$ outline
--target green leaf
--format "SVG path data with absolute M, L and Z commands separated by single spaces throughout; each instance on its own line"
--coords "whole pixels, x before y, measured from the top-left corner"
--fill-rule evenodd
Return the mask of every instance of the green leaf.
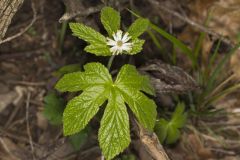
M 213 70 L 208 81 L 206 88 L 206 92 L 208 93 L 213 90 L 217 83 L 216 84 L 216 79 L 219 77 L 222 72 L 224 68 L 224 67 L 228 61 L 234 53 L 238 53 L 236 51 L 239 49 L 240 45 L 240 43 L 237 44 L 237 45 L 232 48 L 229 52 L 230 53 L 228 53 L 224 55 L 223 60 L 222 58 L 220 62 L 218 62 L 218 63 Z
M 99 63 L 89 63 L 84 66 L 84 72 L 78 72 L 65 75 L 57 84 L 56 88 L 61 91 L 71 91 L 82 90 L 83 92 L 78 96 L 69 101 L 63 115 L 64 131 L 64 135 L 69 135 L 74 134 L 82 130 L 89 122 L 98 111 L 100 106 L 103 105 L 106 100 L 108 100 L 107 106 L 104 112 L 103 119 L 102 117 L 99 133 L 99 143 L 105 157 L 109 160 L 121 152 L 129 145 L 130 141 L 129 119 L 127 109 L 125 105 L 125 101 L 127 103 L 139 121 L 144 127 L 151 130 L 153 129 L 156 117 L 156 105 L 153 100 L 149 99 L 143 92 L 154 95 L 153 87 L 149 83 L 149 79 L 145 76 L 139 74 L 134 66 L 128 65 L 123 66 L 120 71 L 115 82 L 113 82 L 110 74 L 106 67 Z
M 139 18 L 129 27 L 128 31 L 127 31 L 133 40 L 140 36 L 142 34 L 146 31 L 149 25 L 149 20 L 143 18 Z
M 87 52 L 94 54 L 98 56 L 110 56 L 111 54 L 110 50 L 106 43 L 106 38 L 98 32 L 91 28 L 84 25 L 80 23 L 70 23 L 70 28 L 72 29 L 73 35 L 79 37 L 79 38 L 84 40 L 89 43 L 91 44 L 87 46 L 86 46 L 84 50 Z
M 108 72 L 108 70 L 102 64 L 98 63 L 90 63 L 84 66 L 85 72 L 76 72 L 64 75 L 57 83 L 55 87 L 58 90 L 62 92 L 67 92 L 65 91 L 73 92 L 83 90 L 93 85 L 99 85 L 107 83 L 105 82 L 110 82 L 112 81 L 111 76 Z
M 136 90 L 130 89 L 126 89 L 122 88 L 120 89 L 126 102 L 140 123 L 141 125 L 142 123 L 143 127 L 149 129 L 147 130 L 152 130 L 155 124 L 157 114 L 156 110 L 156 106 L 155 102 L 144 95 L 143 93 L 135 91 Z
M 172 144 L 176 142 L 179 138 L 180 137 L 180 133 L 179 129 L 171 125 L 169 125 L 168 128 L 168 133 L 166 141 L 167 144 Z
M 103 85 L 105 83 L 112 83 L 112 78 L 108 70 L 105 66 L 100 63 L 89 63 L 84 66 L 85 73 L 84 74 L 85 78 L 86 76 L 86 81 L 90 81 L 92 83 L 91 85 L 95 84 L 96 85 Z
M 82 39 L 87 42 L 92 44 L 105 45 L 106 43 L 106 38 L 101 34 L 90 27 L 84 25 L 80 23 L 70 23 L 69 25 L 71 30 L 72 30 L 74 36 L 78 37 L 78 38 Z
M 180 128 L 181 128 L 185 125 L 187 118 L 187 112 L 184 112 L 185 108 L 185 104 L 183 103 L 178 103 L 177 107 L 174 112 L 172 116 L 171 121 L 175 127 Z
M 83 49 L 87 52 L 92 53 L 98 56 L 111 56 L 112 54 L 110 51 L 109 47 L 105 44 L 106 45 L 100 44 L 102 45 L 95 44 L 91 44 L 87 46 Z
M 141 90 L 150 95 L 155 96 L 156 96 L 155 91 L 152 85 L 151 84 L 149 77 L 146 75 L 147 76 L 143 76 L 143 78 L 141 87 L 140 91 Z
M 137 160 L 136 156 L 133 154 L 129 154 L 127 155 L 123 155 L 120 160 Z
M 180 133 L 179 129 L 180 129 L 185 125 L 187 117 L 187 113 L 185 112 L 184 111 L 185 107 L 184 103 L 179 103 L 176 108 L 173 114 L 170 121 L 168 121 L 162 118 L 158 121 L 156 122 L 155 129 L 154 129 L 161 143 L 167 142 L 165 143 L 170 144 L 171 144 L 176 142 L 179 138 L 180 137 Z
M 88 123 L 97 112 L 99 110 L 99 106 L 101 106 L 107 98 L 106 91 L 105 93 L 104 87 L 100 86 L 96 86 L 88 88 L 87 88 L 81 95 L 76 97 L 69 101 L 64 111 L 63 118 L 63 122 L 64 135 L 71 135 L 76 133 L 82 130 Z
M 89 135 L 90 129 L 90 127 L 86 127 L 86 128 L 79 132 L 73 135 L 69 136 L 69 140 L 75 150 L 78 151 L 80 150 L 83 144 L 87 142 L 87 139 Z
M 168 121 L 164 119 L 160 119 L 160 120 L 156 122 L 155 129 L 154 129 L 157 135 L 160 142 L 163 143 L 167 136 L 168 128 L 168 123 L 169 123 Z
M 87 87 L 89 83 L 90 82 L 84 81 L 84 77 L 82 72 L 75 72 L 73 73 L 65 74 L 58 82 L 55 86 L 55 88 L 59 91 L 64 92 L 68 91 L 72 92 L 79 91 Z
M 130 143 L 130 134 L 129 123 L 129 119 L 126 107 L 122 98 L 120 94 L 115 91 L 113 91 L 109 100 L 109 102 L 105 110 L 103 117 L 101 121 L 101 126 L 99 130 L 99 143 L 104 155 L 107 160 L 111 159 L 116 155 L 123 151 Z
M 52 74 L 55 76 L 59 77 L 65 74 L 79 71 L 81 70 L 81 68 L 79 64 L 68 64 L 70 65 L 66 65 L 62 67 Z
M 112 8 L 110 7 L 104 7 L 101 11 L 101 21 L 103 25 L 107 32 L 108 32 L 109 36 L 112 36 L 113 33 L 117 32 L 117 31 L 120 27 L 120 13 Z
M 160 34 L 162 36 L 167 39 L 171 42 L 182 51 L 182 53 L 186 55 L 191 61 L 194 67 L 195 66 L 197 65 L 197 62 L 193 54 L 193 53 L 190 48 L 175 37 L 162 29 L 152 23 L 151 22 L 149 26 L 154 30 Z
M 135 39 L 131 42 L 133 43 L 132 50 L 127 54 L 133 55 L 139 53 L 141 51 L 142 51 L 143 48 L 142 47 L 145 41 L 144 40 L 136 39 Z
M 146 78 L 145 76 L 141 76 L 137 71 L 135 67 L 131 65 L 124 65 L 121 69 L 119 73 L 115 82 L 116 85 L 122 94 L 125 100 L 141 124 L 146 128 L 150 130 L 154 127 L 155 123 L 156 115 L 156 104 L 142 93 L 138 90 L 142 90 L 148 93 L 154 95 L 154 94 L 153 90 L 148 88 L 153 88 L 146 82 L 149 82 Z
M 65 104 L 63 99 L 62 98 L 57 96 L 54 92 L 51 92 L 47 94 L 48 95 L 44 97 L 44 103 L 45 103 L 43 112 L 44 116 L 48 119 L 50 123 L 54 125 L 58 125 L 62 123 L 62 116 Z
M 123 66 L 119 72 L 117 78 L 115 82 L 115 84 L 121 88 L 132 88 L 135 90 L 141 90 L 151 95 L 155 95 L 154 90 L 151 84 L 150 83 L 149 78 L 146 76 L 140 75 L 137 70 L 135 66 L 127 64 Z

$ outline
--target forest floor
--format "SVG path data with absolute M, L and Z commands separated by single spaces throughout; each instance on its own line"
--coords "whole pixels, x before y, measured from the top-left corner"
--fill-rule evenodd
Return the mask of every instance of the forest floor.
M 73 13 L 82 9 L 78 16 L 73 16 L 69 21 L 80 21 L 101 31 L 103 30 L 99 22 L 99 7 L 103 6 L 102 1 L 79 1 L 79 5 L 72 7 L 69 1 L 64 3 L 60 0 L 51 1 L 43 0 L 35 3 L 37 18 L 34 24 L 21 36 L 9 42 L 0 45 L 0 160 L 28 160 L 32 159 L 39 160 L 71 159 L 88 160 L 100 160 L 102 156 L 97 140 L 97 133 L 98 125 L 93 125 L 93 130 L 81 146 L 76 148 L 71 140 L 62 135 L 62 125 L 51 125 L 43 113 L 44 107 L 47 103 L 44 97 L 53 90 L 55 84 L 59 77 L 57 70 L 64 65 L 75 64 L 81 66 L 90 61 L 100 61 L 107 65 L 108 58 L 98 58 L 92 55 L 86 54 L 83 50 L 85 43 L 72 36 L 66 22 L 59 23 L 60 17 L 63 22 L 66 4 L 68 13 Z M 128 26 L 135 18 L 126 8 L 132 9 L 149 19 L 163 29 L 175 36 L 191 48 L 195 45 L 201 32 L 207 33 L 200 48 L 203 59 L 200 63 L 204 63 L 219 39 L 224 35 L 223 42 L 220 46 L 218 58 L 222 57 L 237 43 L 240 30 L 240 0 L 227 1 L 221 0 L 179 0 L 159 0 L 160 8 L 154 5 L 154 0 L 124 0 L 111 3 L 121 11 L 123 23 Z M 240 91 L 235 90 L 212 104 L 198 115 L 190 116 L 185 126 L 181 131 L 180 139 L 174 144 L 163 146 L 171 160 L 240 160 Z M 152 59 L 157 59 L 172 64 L 172 51 L 173 45 L 159 35 L 157 37 L 161 43 L 161 47 L 156 46 L 151 36 L 147 33 L 142 36 L 146 41 L 143 52 L 135 57 L 123 56 L 113 61 L 113 69 L 125 63 L 130 63 L 140 67 Z M 16 34 L 29 24 L 33 18 L 30 0 L 26 0 L 14 18 L 8 30 L 6 37 Z M 219 76 L 234 74 L 234 78 L 226 81 L 229 86 L 239 83 L 240 79 L 240 49 L 232 56 Z M 117 158 L 122 160 L 145 159 L 134 139 L 128 149 Z M 158 107 L 167 112 L 173 112 L 175 103 L 174 94 L 163 94 L 158 96 Z M 176 64 L 196 79 L 197 75 L 192 70 L 191 62 L 180 50 L 176 50 Z M 208 25 L 204 25 L 210 7 L 215 9 Z M 188 94 L 183 94 L 179 97 L 187 98 Z M 94 7 L 94 12 L 85 13 Z M 99 120 L 94 119 L 92 123 Z

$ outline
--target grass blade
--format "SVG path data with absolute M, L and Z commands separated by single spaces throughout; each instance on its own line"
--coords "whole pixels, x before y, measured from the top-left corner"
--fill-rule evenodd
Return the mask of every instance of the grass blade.
M 162 36 L 167 39 L 171 42 L 183 52 L 192 62 L 195 67 L 196 65 L 196 61 L 192 53 L 191 49 L 190 49 L 183 43 L 175 37 L 162 29 L 152 23 L 150 23 L 150 27 L 157 32 Z

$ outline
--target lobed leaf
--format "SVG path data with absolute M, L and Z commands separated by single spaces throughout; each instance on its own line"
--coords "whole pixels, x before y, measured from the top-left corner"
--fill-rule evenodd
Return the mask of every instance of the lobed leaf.
M 131 51 L 127 54 L 133 55 L 139 53 L 143 48 L 142 47 L 145 41 L 143 40 L 138 39 L 134 39 L 132 42 L 133 46 L 132 44 L 132 48 Z
M 128 31 L 127 31 L 133 40 L 140 36 L 142 34 L 146 31 L 149 25 L 149 20 L 148 20 L 144 18 L 139 18 L 129 27 Z
M 101 11 L 101 21 L 103 25 L 107 32 L 108 32 L 109 36 L 112 36 L 113 33 L 117 32 L 117 31 L 120 27 L 120 17 L 121 19 L 119 12 L 110 7 L 104 7 Z
M 170 121 L 168 121 L 162 118 L 158 121 L 156 123 L 155 127 L 155 131 L 161 143 L 167 142 L 165 143 L 170 144 L 171 144 L 176 142 L 179 138 L 180 137 L 180 133 L 179 129 L 183 127 L 186 122 L 187 114 L 188 113 L 184 112 L 185 107 L 184 103 L 179 103 L 176 108 L 174 112 Z
M 63 76 L 64 74 L 80 71 L 81 69 L 80 64 L 68 64 L 70 65 L 66 65 L 62 67 L 53 73 L 54 76 L 59 77 Z
M 87 80 L 96 85 L 107 83 L 112 83 L 112 78 L 107 68 L 103 65 L 101 63 L 93 62 L 94 63 L 89 63 L 85 65 L 84 66 L 84 71 L 85 69 L 84 75 Z
M 82 72 L 76 72 L 72 73 L 66 74 L 63 76 L 64 77 L 60 79 L 55 86 L 55 90 L 56 89 L 61 92 L 67 92 L 65 91 L 73 92 L 82 90 L 88 86 L 90 82 L 84 80 L 84 76 Z
M 120 94 L 115 91 L 112 91 L 112 93 L 109 99 L 109 102 L 105 110 L 101 123 L 98 136 L 99 138 L 99 143 L 104 155 L 107 160 L 111 159 L 124 150 L 130 143 L 130 134 L 129 123 L 129 119 L 126 107 L 122 98 Z
M 139 74 L 135 66 L 127 64 L 128 65 L 124 65 L 119 72 L 117 78 L 115 82 L 115 84 L 121 88 L 132 88 L 136 90 L 141 90 L 151 95 L 154 95 L 154 90 L 150 83 L 150 81 L 148 77 L 147 76 L 143 76 Z
M 57 96 L 54 92 L 51 92 L 47 94 L 48 95 L 44 97 L 44 108 L 43 112 L 44 116 L 48 119 L 50 123 L 54 125 L 58 125 L 62 123 L 62 116 L 65 104 L 63 99 L 62 98 Z
M 109 47 L 105 44 L 105 45 L 100 44 L 102 45 L 95 44 L 91 44 L 87 46 L 83 49 L 87 52 L 92 53 L 96 55 L 97 56 L 111 56 L 112 54 L 110 51 Z
M 64 135 L 71 135 L 76 133 L 82 130 L 88 123 L 97 112 L 99 110 L 99 106 L 101 106 L 107 98 L 107 95 L 105 90 L 104 87 L 100 86 L 95 86 L 87 89 L 79 96 L 76 97 L 69 101 L 64 111 L 63 118 L 63 127 Z
M 93 44 L 105 45 L 106 43 L 106 38 L 101 34 L 90 27 L 87 26 L 80 23 L 70 23 L 69 25 L 71 30 L 72 30 L 74 36 L 78 37 L 78 38 L 82 39 L 87 42 Z
M 71 135 L 81 131 L 98 111 L 100 106 L 107 100 L 108 100 L 107 106 L 104 112 L 103 119 L 102 117 L 99 133 L 99 143 L 104 155 L 107 159 L 111 159 L 125 149 L 130 144 L 130 138 L 129 119 L 125 102 L 126 102 L 137 118 L 140 123 L 146 128 L 151 130 L 153 129 L 156 117 L 156 105 L 153 100 L 150 99 L 146 96 L 141 91 L 154 95 L 154 91 L 152 87 L 149 83 L 149 79 L 145 76 L 140 75 L 135 67 L 131 65 L 124 65 L 120 71 L 115 82 L 112 82 L 112 78 L 109 72 L 105 66 L 99 63 L 89 63 L 84 66 L 84 72 L 78 72 L 67 74 L 57 83 L 56 88 L 60 91 L 76 91 L 83 90 L 82 94 L 69 101 L 63 115 L 64 135 Z
M 157 114 L 156 110 L 156 106 L 155 102 L 147 97 L 142 93 L 133 89 L 131 89 L 119 87 L 120 91 L 121 92 L 123 96 L 125 101 L 128 105 L 136 117 L 139 122 L 143 125 L 143 127 L 151 131 L 153 130 L 155 123 Z
M 105 66 L 104 66 L 100 63 L 88 63 L 88 64 L 84 66 L 85 72 L 77 72 L 66 74 L 58 81 L 55 87 L 58 90 L 62 92 L 67 92 L 65 91 L 73 92 L 83 90 L 94 85 L 103 85 L 108 82 L 111 83 L 112 81 L 111 75 L 109 73 Z

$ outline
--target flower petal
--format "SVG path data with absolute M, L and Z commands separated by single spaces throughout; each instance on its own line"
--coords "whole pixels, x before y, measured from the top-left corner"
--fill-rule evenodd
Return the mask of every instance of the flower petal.
M 113 46 L 117 45 L 117 42 L 109 38 L 107 38 L 107 45 Z
M 114 53 L 112 54 L 115 55 L 115 54 L 118 50 L 118 48 L 119 47 L 115 46 L 110 48 L 110 52 Z
M 132 45 L 125 45 L 125 43 L 122 47 L 122 50 L 129 51 L 132 49 Z
M 124 33 L 120 30 L 118 30 L 116 34 L 117 36 L 116 35 L 116 40 L 114 41 L 120 41 L 122 38 L 122 33 Z
M 123 37 L 122 40 L 123 43 L 127 42 L 130 38 L 131 38 L 127 32 L 126 32 Z

